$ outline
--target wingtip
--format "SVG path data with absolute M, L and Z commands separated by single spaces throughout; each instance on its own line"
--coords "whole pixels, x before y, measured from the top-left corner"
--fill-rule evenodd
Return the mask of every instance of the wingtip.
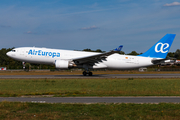
M 121 50 L 123 46 L 124 45 L 121 45 L 117 48 L 113 50 L 116 51 L 121 51 Z

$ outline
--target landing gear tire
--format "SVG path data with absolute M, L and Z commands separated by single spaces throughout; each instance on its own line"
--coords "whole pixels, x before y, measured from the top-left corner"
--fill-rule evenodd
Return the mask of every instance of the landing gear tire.
M 92 72 L 89 72 L 89 76 L 92 76 L 93 75 Z
M 86 70 L 85 72 L 84 70 L 83 75 L 86 76 L 87 74 Z

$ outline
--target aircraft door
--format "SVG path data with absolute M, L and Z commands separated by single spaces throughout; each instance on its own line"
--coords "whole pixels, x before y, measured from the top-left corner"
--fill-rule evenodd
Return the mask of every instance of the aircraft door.
M 24 50 L 25 57 L 30 58 L 32 58 L 32 55 L 27 53 L 29 53 L 29 51 L 28 50 Z
M 20 52 L 20 56 L 24 56 L 24 49 L 20 49 L 22 50 L 18 52 Z
M 139 64 L 139 59 L 137 58 L 135 58 L 134 61 L 135 64 Z

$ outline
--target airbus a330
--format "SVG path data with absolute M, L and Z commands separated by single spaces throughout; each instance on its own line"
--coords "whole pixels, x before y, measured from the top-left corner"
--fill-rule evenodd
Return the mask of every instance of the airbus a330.
M 142 54 L 137 56 L 127 55 L 120 55 L 118 52 L 122 50 L 122 45 L 117 48 L 116 49 L 109 52 L 103 53 L 88 52 L 82 51 L 65 50 L 59 49 L 40 48 L 38 47 L 24 47 L 16 48 L 11 51 L 6 53 L 7 55 L 8 56 L 14 59 L 19 61 L 32 63 L 41 64 L 50 64 L 55 65 L 56 68 L 59 69 L 82 68 L 86 70 L 82 73 L 85 77 L 87 75 L 92 76 L 92 72 L 89 70 L 96 69 L 131 69 L 149 66 L 157 64 L 165 60 L 172 43 L 176 35 L 174 34 L 167 34 L 149 49 L 149 50 Z

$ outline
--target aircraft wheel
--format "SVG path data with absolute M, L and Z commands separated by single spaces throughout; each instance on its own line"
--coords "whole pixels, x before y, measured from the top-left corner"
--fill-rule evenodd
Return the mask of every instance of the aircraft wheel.
M 92 76 L 94 74 L 91 72 L 89 72 L 89 76 Z
M 83 75 L 86 76 L 87 74 L 86 70 L 85 72 L 84 70 Z

